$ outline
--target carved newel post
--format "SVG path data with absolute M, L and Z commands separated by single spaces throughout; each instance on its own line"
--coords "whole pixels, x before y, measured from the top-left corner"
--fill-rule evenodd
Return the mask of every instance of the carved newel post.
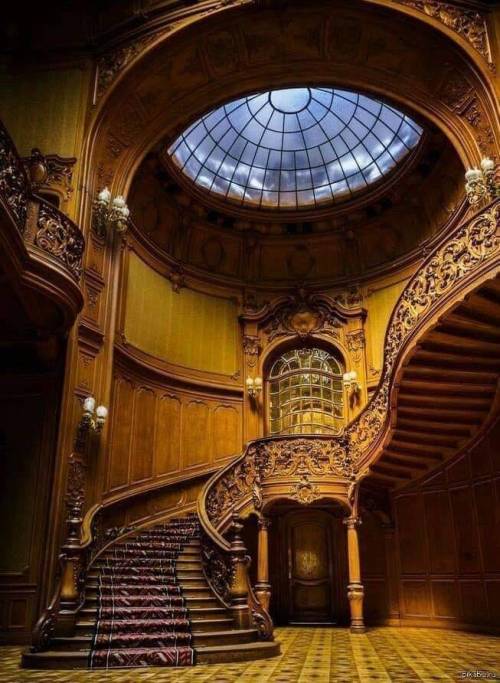
M 364 589 L 361 580 L 360 557 L 359 549 L 358 532 L 357 528 L 362 521 L 357 517 L 349 517 L 343 521 L 347 527 L 347 543 L 349 576 L 348 595 L 351 617 L 351 631 L 361 633 L 365 631 L 363 616 L 363 607 Z
M 85 550 L 81 545 L 81 531 L 86 494 L 87 471 L 88 467 L 87 462 L 90 443 L 89 438 L 91 433 L 99 434 L 102 430 L 107 416 L 107 409 L 103 406 L 95 407 L 95 398 L 87 397 L 83 403 L 83 411 L 82 416 L 78 424 L 74 444 L 74 449 L 69 458 L 65 498 L 66 506 L 66 536 L 61 548 L 60 562 L 61 561 L 60 621 L 70 624 L 83 598 L 85 559 Z
M 245 546 L 241 537 L 241 532 L 243 525 L 239 516 L 234 512 L 232 519 L 231 559 L 233 570 L 232 582 L 229 594 L 231 610 L 233 614 L 234 622 L 237 628 L 244 629 L 249 628 L 250 622 L 250 616 L 248 602 L 248 573 L 249 559 Z
M 268 612 L 271 594 L 271 587 L 269 581 L 269 563 L 268 540 L 268 531 L 270 524 L 270 520 L 262 515 L 258 520 L 258 553 L 257 576 L 257 582 L 255 588 L 255 594 L 263 608 Z

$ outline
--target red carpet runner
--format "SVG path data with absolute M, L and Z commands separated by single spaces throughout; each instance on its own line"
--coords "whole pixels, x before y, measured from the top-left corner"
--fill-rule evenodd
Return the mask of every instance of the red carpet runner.
M 194 664 L 194 652 L 189 618 L 184 599 L 176 578 L 175 561 L 185 544 L 198 535 L 199 528 L 196 516 L 191 515 L 181 519 L 173 520 L 164 526 L 148 529 L 111 548 L 112 553 L 101 558 L 100 575 L 98 581 L 98 609 L 95 634 L 90 655 L 89 665 L 93 668 L 134 667 L 147 666 L 186 666 Z

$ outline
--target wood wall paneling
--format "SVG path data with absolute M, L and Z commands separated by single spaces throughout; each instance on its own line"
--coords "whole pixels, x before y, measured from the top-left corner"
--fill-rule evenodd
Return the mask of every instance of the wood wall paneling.
M 2 377 L 0 397 L 0 642 L 28 642 L 37 615 L 44 576 L 46 545 L 45 541 L 49 520 L 50 493 L 55 445 L 56 424 L 58 407 L 58 378 L 54 375 L 17 376 Z
M 155 471 L 159 476 L 171 474 L 180 471 L 181 467 L 181 402 L 178 396 L 168 394 L 160 394 L 158 401 L 155 448 Z
M 135 391 L 134 412 L 134 416 L 132 428 L 132 450 L 130 479 L 131 483 L 135 483 L 153 478 L 153 467 L 154 443 L 156 419 L 156 395 L 150 388 L 140 387 Z
M 131 448 L 131 440 L 133 411 L 134 391 L 132 382 L 122 377 L 118 377 L 115 381 L 114 388 L 114 398 L 111 413 L 112 425 L 109 469 L 108 478 L 108 490 L 113 490 L 128 484 L 130 452 Z
M 500 430 L 498 422 L 489 435 L 470 452 L 445 465 L 437 472 L 395 495 L 394 506 L 397 525 L 397 548 L 400 569 L 401 615 L 403 622 L 416 617 L 423 623 L 483 628 L 500 626 L 500 462 L 498 457 Z
M 243 401 L 241 397 L 203 387 L 186 389 L 173 386 L 164 378 L 158 381 L 147 380 L 118 366 L 115 372 L 112 408 L 110 416 L 111 424 L 110 440 L 108 452 L 108 475 L 105 496 L 113 496 L 126 490 L 178 477 L 183 472 L 203 471 L 223 462 L 229 457 L 242 451 L 242 429 Z
M 185 407 L 185 418 L 183 421 L 182 438 L 183 448 L 183 464 L 186 469 L 202 465 L 208 465 L 210 462 L 211 451 L 210 414 L 209 407 L 206 402 L 199 400 L 189 400 Z

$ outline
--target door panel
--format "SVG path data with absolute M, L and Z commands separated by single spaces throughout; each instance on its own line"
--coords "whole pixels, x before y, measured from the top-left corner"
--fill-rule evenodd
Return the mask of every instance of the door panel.
M 288 574 L 289 600 L 289 621 L 294 622 L 332 622 L 334 608 L 333 602 L 332 521 L 330 515 L 321 511 L 310 510 L 289 513 L 286 517 Z

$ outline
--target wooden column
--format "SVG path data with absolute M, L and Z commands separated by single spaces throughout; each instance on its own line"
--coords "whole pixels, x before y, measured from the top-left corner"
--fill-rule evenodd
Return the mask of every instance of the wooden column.
M 350 517 L 343 521 L 347 527 L 347 541 L 348 563 L 349 576 L 348 595 L 351 617 L 351 632 L 363 633 L 365 629 L 363 617 L 363 607 L 364 589 L 361 580 L 361 575 L 359 545 L 357 528 L 362 521 L 357 517 Z
M 243 525 L 238 515 L 234 513 L 232 522 L 231 559 L 233 570 L 233 576 L 230 591 L 230 605 L 233 616 L 235 627 L 241 629 L 245 629 L 249 628 L 250 620 L 250 615 L 248 603 L 249 585 L 248 572 L 249 558 L 241 536 Z
M 257 582 L 255 588 L 255 594 L 264 609 L 269 612 L 269 606 L 271 594 L 271 587 L 269 581 L 269 562 L 268 539 L 268 532 L 270 521 L 267 517 L 261 516 L 258 521 L 258 552 L 257 575 Z

